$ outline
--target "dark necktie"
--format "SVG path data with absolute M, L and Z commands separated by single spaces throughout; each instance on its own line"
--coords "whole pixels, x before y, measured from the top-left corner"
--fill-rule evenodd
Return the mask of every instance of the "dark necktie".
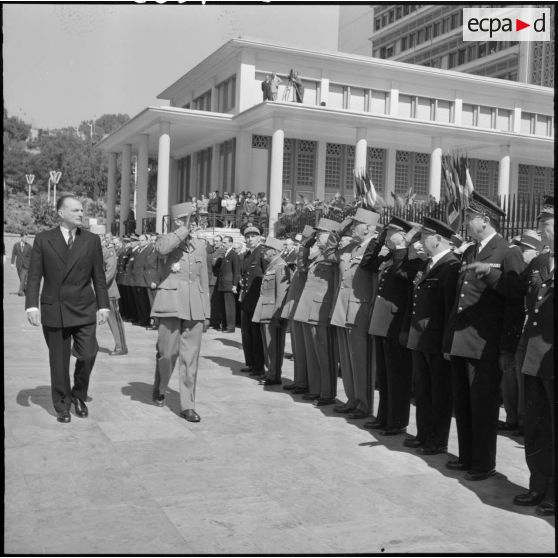
M 68 244 L 68 249 L 71 249 L 73 245 L 74 241 L 73 232 L 71 231 L 69 231 Z
M 433 263 L 432 259 L 430 258 L 429 257 L 428 262 L 426 268 L 425 273 L 427 273 L 432 269 Z

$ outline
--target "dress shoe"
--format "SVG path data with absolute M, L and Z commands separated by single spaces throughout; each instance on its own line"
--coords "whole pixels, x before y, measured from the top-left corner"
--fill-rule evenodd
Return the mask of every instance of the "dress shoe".
M 491 469 L 490 471 L 477 471 L 471 470 L 467 472 L 464 476 L 465 480 L 474 481 L 479 481 L 484 480 L 492 476 L 496 473 L 495 469 Z
M 355 409 L 348 414 L 348 418 L 351 419 L 358 419 L 367 418 L 370 414 L 366 412 L 359 409 Z
M 370 429 L 382 429 L 386 427 L 385 423 L 376 419 L 376 420 L 371 421 L 364 423 L 363 427 Z
M 424 445 L 425 442 L 415 437 L 416 438 L 408 438 L 403 441 L 403 445 L 406 447 L 413 448 L 418 448 Z
M 423 455 L 433 455 L 442 454 L 447 452 L 447 446 L 442 446 L 444 447 L 418 447 L 417 452 L 418 454 Z
M 306 395 L 305 393 L 302 397 L 303 400 L 311 401 L 315 400 L 319 398 L 319 394 L 307 393 Z
M 259 382 L 261 384 L 259 385 L 267 386 L 280 385 L 282 384 L 281 380 L 275 380 L 267 378 L 265 378 Z
M 75 408 L 75 412 L 78 417 L 84 418 L 88 416 L 88 409 L 86 405 L 82 400 L 78 398 L 74 398 L 73 400 Z
M 153 402 L 154 402 L 156 406 L 163 407 L 165 404 L 165 396 L 161 394 L 157 394 L 153 396 Z
M 537 515 L 544 516 L 550 516 L 555 515 L 555 502 L 549 501 L 544 501 L 536 507 L 535 512 Z
M 461 471 L 466 471 L 470 469 L 469 465 L 465 464 L 458 460 L 449 460 L 445 465 L 447 469 Z
M 69 410 L 64 410 L 66 411 L 61 411 L 57 413 L 57 421 L 63 423 L 69 423 L 71 420 L 71 416 Z
M 513 503 L 520 506 L 535 506 L 542 502 L 544 498 L 544 495 L 536 491 L 529 491 L 529 492 L 515 496 L 513 500 Z
M 115 349 L 109 352 L 110 357 L 111 356 L 115 356 L 124 355 L 128 354 L 128 349 L 126 348 L 124 349 Z
M 503 421 L 501 421 L 499 419 L 497 429 L 500 431 L 513 431 L 517 429 L 519 425 L 515 424 L 511 424 Z
M 294 391 L 297 387 L 295 383 L 293 381 L 292 383 L 286 384 L 283 385 L 283 389 L 287 391 Z
M 246 366 L 242 368 L 239 370 L 242 372 L 251 372 L 253 371 L 253 367 L 251 366 Z
M 257 370 L 252 369 L 252 370 L 249 375 L 252 376 L 261 376 L 265 375 L 265 371 L 263 369 Z
M 380 435 L 385 436 L 392 436 L 406 433 L 406 427 L 402 427 L 404 428 L 387 428 L 387 429 L 380 432 Z
M 309 393 L 309 392 L 308 388 L 300 387 L 296 387 L 293 389 L 293 393 L 296 394 L 305 394 Z
M 183 418 L 189 422 L 200 422 L 201 419 L 199 415 L 192 409 L 188 409 L 187 410 L 183 410 L 180 414 Z
M 314 401 L 314 406 L 318 407 L 330 405 L 335 403 L 335 398 L 324 398 L 320 397 Z
M 291 353 L 285 353 L 284 358 L 289 360 L 293 360 L 294 358 L 293 354 Z
M 346 414 L 351 412 L 355 409 L 354 408 L 349 406 L 346 404 L 342 405 L 339 405 L 335 406 L 333 410 L 334 412 L 342 414 Z

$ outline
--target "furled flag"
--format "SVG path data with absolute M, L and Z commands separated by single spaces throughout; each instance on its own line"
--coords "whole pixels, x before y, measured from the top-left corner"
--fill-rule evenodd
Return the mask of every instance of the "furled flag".
M 453 155 L 445 154 L 442 158 L 442 173 L 445 185 L 447 202 L 446 211 L 446 219 L 449 226 L 456 232 L 461 228 L 463 220 L 463 213 L 469 204 L 469 198 L 474 188 L 469 171 L 469 165 L 467 155 L 459 155 L 454 153 Z
M 369 209 L 370 209 L 386 206 L 385 202 L 382 197 L 377 194 L 371 178 L 367 171 L 365 173 L 353 171 L 355 180 L 355 198 L 360 199 L 363 207 Z

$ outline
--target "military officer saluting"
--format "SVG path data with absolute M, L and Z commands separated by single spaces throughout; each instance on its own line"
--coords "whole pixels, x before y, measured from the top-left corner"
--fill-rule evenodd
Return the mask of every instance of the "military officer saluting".
M 372 377 L 371 358 L 371 340 L 368 335 L 369 318 L 373 292 L 372 274 L 359 265 L 368 245 L 375 235 L 379 214 L 359 207 L 356 214 L 352 216 L 351 241 L 344 249 L 340 250 L 339 277 L 339 285 L 330 323 L 337 327 L 336 332 L 344 389 L 348 399 L 346 404 L 334 407 L 335 412 L 348 413 L 348 417 L 354 419 L 367 417 L 372 412 L 374 378 Z
M 176 227 L 174 231 L 158 237 L 155 246 L 159 254 L 166 257 L 161 274 L 162 280 L 158 286 L 152 310 L 151 316 L 159 320 L 157 348 L 157 359 L 153 390 L 153 400 L 159 406 L 164 406 L 166 390 L 175 365 L 178 359 L 181 416 L 190 422 L 200 422 L 200 417 L 195 410 L 195 396 L 198 365 L 202 334 L 207 328 L 210 315 L 209 286 L 205 242 L 190 237 L 189 220 L 194 208 L 191 203 L 183 203 L 171 207 L 171 213 Z
M 295 323 L 302 323 L 303 335 L 308 371 L 309 393 L 302 399 L 313 399 L 316 406 L 328 405 L 335 402 L 337 379 L 337 367 L 333 352 L 332 327 L 329 323 L 337 287 L 339 268 L 339 259 L 337 255 L 337 237 L 335 233 L 339 230 L 340 223 L 322 217 L 316 227 L 317 235 L 316 244 L 311 248 L 308 266 L 307 278 L 294 315 Z
M 405 446 L 418 448 L 418 454 L 431 455 L 445 452 L 447 448 L 452 414 L 451 371 L 449 361 L 443 357 L 443 334 L 455 299 L 456 287 L 461 265 L 460 261 L 452 252 L 450 243 L 453 231 L 446 223 L 424 216 L 420 244 L 429 257 L 425 269 L 419 272 L 415 278 L 407 348 L 412 350 L 414 393 L 416 412 L 417 436 L 404 441 Z
M 263 246 L 265 250 L 264 256 L 268 263 L 262 281 L 260 295 L 254 312 L 252 322 L 260 324 L 263 342 L 265 363 L 267 367 L 264 377 L 260 379 L 260 383 L 265 386 L 280 385 L 281 381 L 282 366 L 284 354 L 287 321 L 280 317 L 288 288 L 288 277 L 286 271 L 286 263 L 282 256 L 284 246 L 283 242 L 270 236 L 268 236 Z
M 504 321 L 506 305 L 517 303 L 517 299 L 507 299 L 465 266 L 474 262 L 483 262 L 505 274 L 519 274 L 525 268 L 520 251 L 509 247 L 507 242 L 497 231 L 505 214 L 499 206 L 473 190 L 465 216 L 468 232 L 476 243 L 465 250 L 462 260 L 463 266 L 457 285 L 456 297 L 448 323 L 444 352 L 451 355 L 453 403 L 458 435 L 459 459 L 445 464 L 450 469 L 467 471 L 464 479 L 473 481 L 484 480 L 495 473 L 498 417 L 499 413 L 501 372 L 498 361 L 502 344 L 507 342 L 507 333 Z
M 529 491 L 514 498 L 515 505 L 536 506 L 536 513 L 540 515 L 555 515 L 555 467 L 554 408 L 555 404 L 554 385 L 554 314 L 554 196 L 546 196 L 542 211 L 538 218 L 542 242 L 549 248 L 533 259 L 520 275 L 506 274 L 504 270 L 482 262 L 471 263 L 467 268 L 470 273 L 475 273 L 477 278 L 481 277 L 490 287 L 512 296 L 524 295 L 527 314 L 522 340 L 525 344 L 525 354 L 520 370 L 524 378 L 525 404 L 524 430 L 526 460 L 530 472 Z

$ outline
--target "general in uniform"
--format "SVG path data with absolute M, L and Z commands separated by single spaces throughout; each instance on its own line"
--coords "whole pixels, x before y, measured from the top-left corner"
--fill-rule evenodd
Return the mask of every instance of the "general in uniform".
M 156 404 L 160 406 L 164 405 L 167 387 L 177 360 L 179 372 L 179 388 L 181 416 L 191 422 L 199 422 L 200 418 L 195 409 L 195 398 L 199 356 L 203 332 L 207 327 L 210 316 L 209 283 L 208 278 L 205 242 L 190 237 L 189 224 L 189 217 L 193 211 L 192 203 L 183 203 L 171 207 L 171 214 L 177 227 L 175 231 L 158 237 L 155 246 L 159 254 L 166 257 L 163 265 L 162 280 L 158 286 L 151 314 L 152 318 L 158 318 L 159 322 L 157 348 L 157 359 L 153 390 L 153 397 Z

